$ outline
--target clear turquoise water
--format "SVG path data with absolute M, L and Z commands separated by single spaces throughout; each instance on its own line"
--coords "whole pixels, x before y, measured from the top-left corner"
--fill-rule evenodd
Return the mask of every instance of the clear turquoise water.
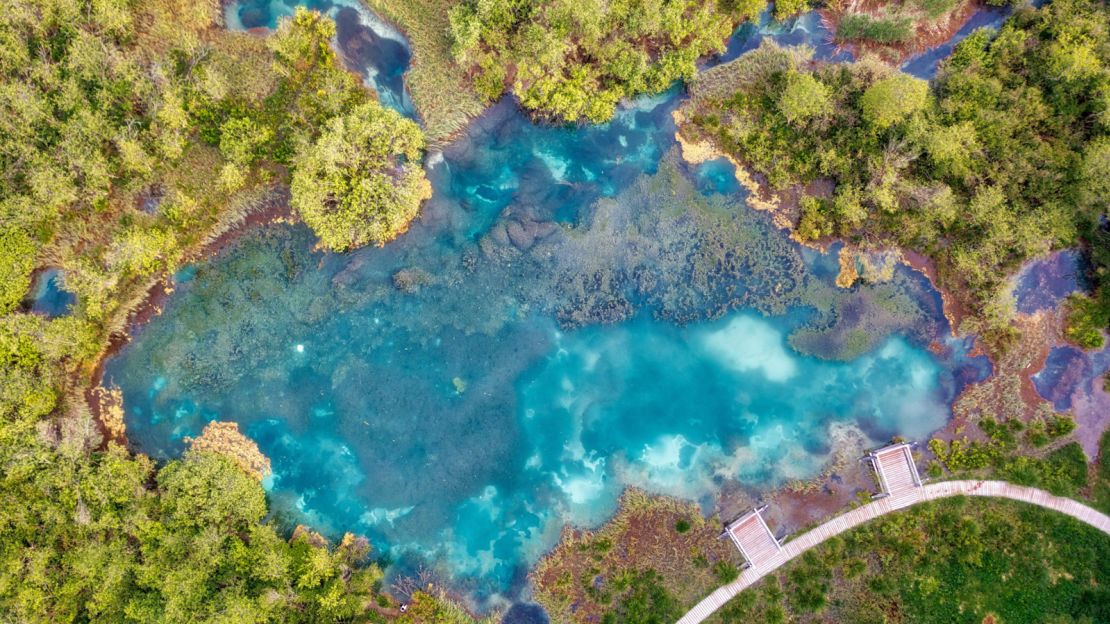
M 65 290 L 62 285 L 63 275 L 59 269 L 50 268 L 38 275 L 31 296 L 31 311 L 52 318 L 68 314 L 71 308 L 76 302 L 76 296 Z
M 276 516 L 290 522 L 307 522 L 333 536 L 349 530 L 369 535 L 401 572 L 429 565 L 479 604 L 518 592 L 528 565 L 554 544 L 564 523 L 594 526 L 613 513 L 621 489 L 634 486 L 695 500 L 711 511 L 716 491 L 730 481 L 758 490 L 816 474 L 841 442 L 859 436 L 872 445 L 898 435 L 920 439 L 945 423 L 954 394 L 990 372 L 984 359 L 968 357 L 969 342 L 950 339 L 937 294 L 920 274 L 901 266 L 888 283 L 836 288 L 837 256 L 800 248 L 747 205 L 725 162 L 686 166 L 676 155 L 671 114 L 682 95 L 679 89 L 639 101 L 602 127 L 536 127 L 507 99 L 472 124 L 465 136 L 428 160 L 435 195 L 409 233 L 387 247 L 337 255 L 312 252 L 313 236 L 302 226 L 259 227 L 222 255 L 179 272 L 178 285 L 163 314 L 135 332 L 133 343 L 106 364 L 105 379 L 124 391 L 129 440 L 158 459 L 173 457 L 210 419 L 235 420 L 272 460 L 274 474 L 265 482 Z

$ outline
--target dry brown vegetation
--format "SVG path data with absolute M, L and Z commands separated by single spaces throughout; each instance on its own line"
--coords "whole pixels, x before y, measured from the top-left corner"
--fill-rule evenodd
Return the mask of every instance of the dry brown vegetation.
M 593 622 L 611 609 L 618 596 L 613 594 L 612 581 L 617 574 L 639 570 L 655 570 L 661 577 L 664 588 L 683 605 L 692 604 L 720 582 L 714 567 L 720 561 L 733 569 L 742 562 L 737 551 L 728 539 L 719 539 L 721 526 L 716 517 L 705 519 L 695 504 L 666 497 L 652 496 L 640 490 L 628 490 L 621 499 L 619 509 L 612 520 L 596 531 L 584 531 L 566 528 L 558 547 L 538 563 L 531 576 L 536 589 L 536 600 L 548 610 L 554 622 Z

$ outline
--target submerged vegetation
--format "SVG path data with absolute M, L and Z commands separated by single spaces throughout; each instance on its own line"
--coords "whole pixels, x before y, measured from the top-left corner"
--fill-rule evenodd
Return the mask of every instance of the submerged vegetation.
M 937 262 L 942 286 L 955 293 L 974 315 L 972 326 L 1001 348 L 1014 339 L 1004 277 L 1025 259 L 1092 235 L 1105 208 L 1107 93 L 1110 88 L 1110 51 L 1106 46 L 1110 13 L 1103 4 L 1082 0 L 1063 0 L 1039 9 L 1020 9 L 997 33 L 981 29 L 958 45 L 931 86 L 871 59 L 849 64 L 815 64 L 804 49 L 781 49 L 770 43 L 728 64 L 706 72 L 695 80 L 682 131 L 688 140 L 708 140 L 762 176 L 773 190 L 803 189 L 795 234 L 804 241 L 843 237 L 868 245 L 892 244 L 924 252 Z M 834 182 L 833 192 L 810 191 L 818 180 Z

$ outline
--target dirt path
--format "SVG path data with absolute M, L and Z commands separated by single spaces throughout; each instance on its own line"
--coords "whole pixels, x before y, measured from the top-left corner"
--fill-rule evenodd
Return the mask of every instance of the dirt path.
M 927 484 L 896 496 L 881 499 L 843 514 L 785 543 L 777 554 L 744 570 L 736 581 L 720 587 L 694 607 L 679 620 L 677 624 L 696 624 L 704 620 L 739 593 L 791 560 L 824 541 L 871 520 L 900 509 L 925 501 L 954 496 L 981 496 L 1005 498 L 1028 503 L 1069 515 L 1110 535 L 1110 517 L 1092 508 L 1071 499 L 1059 497 L 1039 489 L 1015 485 L 1000 481 L 950 481 Z

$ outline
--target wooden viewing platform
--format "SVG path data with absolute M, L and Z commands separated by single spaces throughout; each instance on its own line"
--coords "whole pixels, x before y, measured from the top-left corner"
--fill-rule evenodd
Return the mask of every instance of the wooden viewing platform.
M 870 452 L 864 459 L 871 462 L 877 475 L 882 492 L 874 498 L 890 498 L 890 503 L 893 508 L 899 508 L 912 504 L 918 500 L 917 488 L 921 487 L 922 482 L 912 455 L 912 443 L 898 443 Z
M 780 552 L 782 547 L 762 517 L 761 513 L 767 506 L 762 506 L 753 509 L 728 525 L 722 537 L 727 534 L 740 551 L 749 566 L 753 566 L 772 557 Z
M 883 496 L 868 504 L 849 511 L 783 544 L 777 552 L 743 570 L 736 580 L 719 588 L 695 606 L 679 620 L 677 624 L 698 624 L 738 594 L 781 566 L 828 539 L 888 513 L 919 502 L 955 496 L 980 496 L 1004 498 L 1024 502 L 1063 513 L 1110 535 L 1110 517 L 1075 500 L 1056 496 L 1039 489 L 1015 485 L 1000 481 L 946 481 L 908 487 L 902 491 L 905 497 Z

